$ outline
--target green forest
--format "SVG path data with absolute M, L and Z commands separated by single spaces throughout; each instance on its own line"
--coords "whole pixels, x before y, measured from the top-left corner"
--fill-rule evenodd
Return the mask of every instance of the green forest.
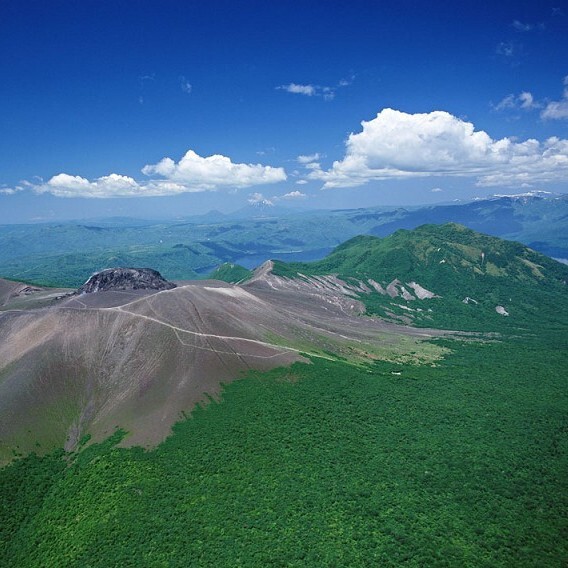
M 565 566 L 568 560 L 566 511 L 568 499 L 566 353 L 565 335 L 540 333 L 531 336 L 439 341 L 452 352 L 435 364 L 416 366 L 378 361 L 365 365 L 321 359 L 266 373 L 253 373 L 225 387 L 220 398 L 197 407 L 174 427 L 173 434 L 154 450 L 116 446 L 128 433 L 119 432 L 102 444 L 85 443 L 79 452 L 22 457 L 0 471 L 0 566 L 61 566 L 442 566 Z

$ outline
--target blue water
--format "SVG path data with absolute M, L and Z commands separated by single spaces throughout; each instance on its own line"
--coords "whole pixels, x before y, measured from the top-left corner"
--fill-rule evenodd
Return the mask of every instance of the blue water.
M 296 261 L 305 262 L 320 260 L 329 254 L 333 250 L 333 246 L 320 249 L 314 249 L 306 251 L 274 252 L 248 255 L 235 259 L 233 262 L 242 266 L 248 269 L 252 269 L 257 267 L 268 260 L 279 260 L 287 262 L 292 262 Z

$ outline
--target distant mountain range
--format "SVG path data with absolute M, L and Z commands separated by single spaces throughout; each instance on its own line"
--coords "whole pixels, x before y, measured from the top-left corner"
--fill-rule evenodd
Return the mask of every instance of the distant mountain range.
M 400 228 L 411 229 L 426 223 L 438 224 L 452 222 L 462 224 L 476 231 L 520 242 L 549 256 L 564 258 L 568 257 L 568 195 L 557 195 L 544 192 L 531 192 L 522 194 L 509 196 L 495 196 L 491 198 L 476 200 L 472 202 L 428 207 L 406 212 L 399 218 L 390 222 L 382 223 L 368 232 L 378 236 L 385 236 Z
M 424 224 L 459 223 L 476 231 L 520 242 L 553 258 L 568 259 L 568 196 L 536 192 L 511 196 L 499 196 L 467 202 L 414 208 L 380 207 L 340 210 L 298 211 L 265 204 L 249 206 L 230 215 L 215 212 L 171 222 L 146 221 L 123 218 L 84 221 L 71 223 L 0 226 L 0 276 L 57 286 L 79 286 L 94 272 L 118 266 L 148 266 L 157 269 L 168 279 L 190 279 L 203 278 L 224 263 L 239 264 L 250 270 L 268 260 L 307 261 L 321 259 L 339 244 L 357 235 L 366 234 L 383 237 L 401 229 L 412 229 Z

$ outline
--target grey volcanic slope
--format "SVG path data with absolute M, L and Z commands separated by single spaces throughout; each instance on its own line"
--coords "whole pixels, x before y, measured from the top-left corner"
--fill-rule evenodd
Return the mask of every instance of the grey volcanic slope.
M 39 291 L 41 288 L 29 286 L 24 283 L 0 279 L 0 306 L 6 305 L 9 301 L 18 296 L 24 295 L 28 292 Z
M 7 309 L 28 309 L 48 305 L 54 301 L 71 292 L 71 290 L 62 288 L 46 288 L 0 278 L 0 310 Z
M 249 369 L 265 370 L 303 359 L 301 351 L 323 356 L 330 351 L 355 357 L 403 356 L 417 351 L 416 342 L 441 332 L 387 324 L 375 319 L 358 317 L 364 309 L 359 302 L 334 290 L 275 286 L 268 264 L 245 286 L 233 286 L 219 282 L 194 282 L 159 292 L 137 290 L 103 292 L 66 297 L 50 308 L 0 311 L 0 461 L 8 460 L 14 447 L 21 452 L 42 451 L 65 444 L 68 449 L 74 449 L 84 435 L 89 434 L 96 440 L 102 440 L 118 427 L 130 432 L 125 444 L 154 445 L 168 435 L 172 424 L 197 403 L 219 393 L 221 383 L 234 379 Z M 437 349 L 429 345 L 424 351 L 435 358 Z

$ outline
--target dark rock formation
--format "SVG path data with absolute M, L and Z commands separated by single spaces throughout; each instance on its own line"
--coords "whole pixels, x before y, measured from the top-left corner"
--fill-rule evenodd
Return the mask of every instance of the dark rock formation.
M 120 290 L 168 290 L 176 287 L 176 285 L 164 279 L 158 271 L 148 268 L 110 268 L 94 274 L 78 289 L 78 293 L 92 293 L 101 291 Z

